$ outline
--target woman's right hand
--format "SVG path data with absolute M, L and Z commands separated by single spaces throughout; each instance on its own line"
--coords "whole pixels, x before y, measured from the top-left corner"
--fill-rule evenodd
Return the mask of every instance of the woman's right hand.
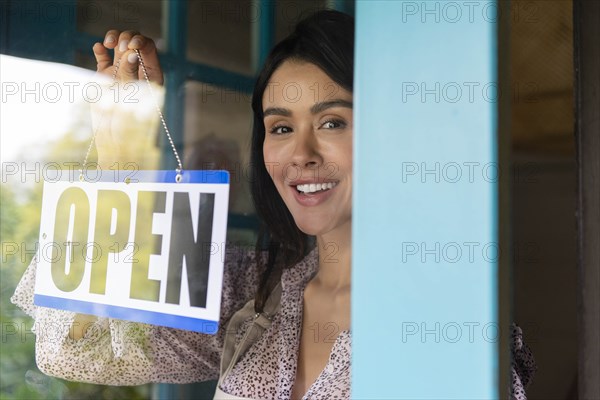
M 143 110 L 148 107 L 154 108 L 154 101 L 160 102 L 161 89 L 149 92 L 145 80 L 144 73 L 135 50 L 139 51 L 150 83 L 162 85 L 164 81 L 156 46 L 153 40 L 134 31 L 124 31 L 110 30 L 106 33 L 103 43 L 97 43 L 92 47 L 97 63 L 97 73 L 109 79 L 104 94 L 107 101 L 102 105 L 91 104 L 93 129 L 98 157 L 98 165 L 101 170 L 128 169 L 126 170 L 155 169 L 158 158 L 158 151 L 155 145 L 156 129 L 152 129 L 147 116 L 143 122 L 138 119 L 138 115 L 150 115 Z M 116 82 L 111 82 L 118 64 L 118 68 L 115 77 Z M 114 55 L 109 54 L 112 48 Z M 159 123 L 157 117 L 155 123 Z
M 150 81 L 157 84 L 162 85 L 164 81 L 162 70 L 159 63 L 156 46 L 153 40 L 134 31 L 126 31 L 110 30 L 106 33 L 104 43 L 96 43 L 93 47 L 94 54 L 97 62 L 97 72 L 112 76 L 117 61 L 120 60 L 119 70 L 116 78 L 121 81 L 144 80 L 144 75 L 138 60 L 135 50 L 139 50 L 147 72 Z M 114 59 L 110 55 L 108 49 L 114 49 Z

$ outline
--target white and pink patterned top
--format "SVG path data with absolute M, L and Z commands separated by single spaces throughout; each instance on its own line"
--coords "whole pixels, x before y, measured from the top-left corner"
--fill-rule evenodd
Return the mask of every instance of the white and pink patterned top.
M 76 341 L 68 338 L 75 314 L 70 312 L 34 306 L 33 298 L 36 264 L 34 259 L 21 280 L 11 300 L 35 320 L 36 344 L 36 360 L 41 372 L 69 380 L 111 385 L 136 385 L 151 382 L 186 383 L 218 379 L 225 332 L 229 319 L 253 297 L 258 285 L 259 273 L 254 253 L 234 248 L 226 252 L 219 333 L 213 335 L 105 318 L 100 318 L 88 329 L 85 337 Z M 282 276 L 281 310 L 273 318 L 271 325 L 238 362 L 219 387 L 223 392 L 239 397 L 253 399 L 289 399 L 295 379 L 302 322 L 303 296 L 304 288 L 318 270 L 318 254 L 314 249 L 306 258 L 293 267 L 285 270 Z M 325 368 L 302 399 L 350 399 L 351 331 L 343 330 L 338 333 Z M 524 388 L 530 382 L 536 367 L 530 352 L 523 342 L 521 329 L 513 324 L 511 345 L 513 352 L 511 400 L 526 400 Z M 238 342 L 251 323 L 250 319 L 238 327 L 236 335 Z

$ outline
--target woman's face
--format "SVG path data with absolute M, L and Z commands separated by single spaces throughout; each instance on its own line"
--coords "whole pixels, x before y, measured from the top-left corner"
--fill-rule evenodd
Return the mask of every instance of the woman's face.
M 309 235 L 321 235 L 339 228 L 349 228 L 351 223 L 352 142 L 353 126 L 352 94 L 336 83 L 318 67 L 313 64 L 299 61 L 286 61 L 274 72 L 263 95 L 263 105 L 265 132 L 263 151 L 266 167 L 278 191 L 300 230 Z

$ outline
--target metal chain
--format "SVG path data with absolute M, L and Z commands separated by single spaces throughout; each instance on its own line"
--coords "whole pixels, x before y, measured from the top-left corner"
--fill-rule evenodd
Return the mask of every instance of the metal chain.
M 136 53 L 152 98 L 171 147 L 177 162 L 178 166 L 176 170 L 176 182 L 180 182 L 182 178 L 182 173 L 183 169 L 181 160 L 178 153 L 160 107 L 154 94 L 151 83 L 148 76 L 145 64 L 138 49 L 134 49 L 135 53 Z M 80 181 L 83 181 L 83 170 L 87 164 L 87 161 L 102 121 L 101 119 L 93 134 L 92 138 L 89 145 L 82 165 L 82 169 L 80 169 Z M 112 75 L 113 82 L 116 81 L 116 77 L 120 64 L 121 60 L 117 60 Z
M 146 81 L 157 111 L 161 120 L 164 129 L 178 164 L 177 175 L 179 180 L 183 169 L 181 160 L 178 154 L 177 150 L 175 146 L 161 110 L 159 105 L 153 92 L 152 86 L 149 80 L 145 64 L 142 59 L 141 55 L 138 49 L 135 49 L 140 65 Z

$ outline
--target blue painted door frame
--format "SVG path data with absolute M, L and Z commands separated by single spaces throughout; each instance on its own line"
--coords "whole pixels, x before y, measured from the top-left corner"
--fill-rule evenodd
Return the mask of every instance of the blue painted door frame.
M 498 309 L 498 185 L 497 110 L 499 94 L 497 74 L 497 4 L 493 1 L 465 3 L 429 1 L 358 1 L 356 8 L 355 130 L 353 206 L 353 291 L 352 295 L 353 367 L 352 399 L 491 399 L 499 397 L 499 341 L 509 327 L 500 325 Z

